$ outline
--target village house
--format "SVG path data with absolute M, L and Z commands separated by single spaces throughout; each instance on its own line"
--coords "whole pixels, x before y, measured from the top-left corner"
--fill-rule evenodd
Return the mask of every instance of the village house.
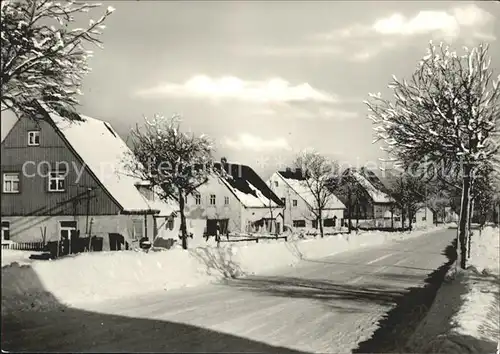
M 351 219 L 369 227 L 387 227 L 401 225 L 401 218 L 396 206 L 394 199 L 392 198 L 388 189 L 374 172 L 366 168 L 362 167 L 360 169 L 352 168 L 346 169 L 342 174 L 340 183 L 346 184 L 350 184 L 350 190 L 363 191 L 362 196 L 358 196 L 356 204 L 351 207 Z M 348 204 L 348 196 L 343 194 L 342 199 L 344 203 Z M 344 214 L 345 220 L 349 217 L 347 208 Z
M 218 233 L 222 235 L 237 234 L 268 233 L 277 234 L 281 233 L 283 226 L 283 207 L 280 200 L 269 187 L 251 167 L 240 164 L 232 164 L 224 161 L 215 164 L 215 172 L 209 176 L 208 181 L 199 187 L 186 200 L 187 216 L 192 219 L 206 219 L 205 236 L 214 236 Z
M 428 227 L 433 226 L 435 217 L 434 215 L 434 211 L 430 208 L 424 205 L 421 205 L 417 210 L 412 220 L 412 227 L 415 228 L 424 228 Z
M 284 211 L 284 224 L 298 229 L 311 228 L 318 229 L 317 209 L 318 204 L 309 187 L 307 186 L 305 177 L 300 169 L 292 170 L 289 167 L 287 170 L 275 172 L 269 179 L 269 184 L 271 188 L 281 200 L 285 206 Z M 334 194 L 331 194 L 322 212 L 323 226 L 326 228 L 332 228 L 339 229 L 343 221 L 345 206 Z
M 75 238 L 91 235 L 102 241 L 102 250 L 115 250 L 136 246 L 144 236 L 151 240 L 157 232 L 157 224 L 174 217 L 177 205 L 156 200 L 153 193 L 128 171 L 125 165 L 125 157 L 130 156 L 130 150 L 109 123 L 70 112 L 57 114 L 40 102 L 37 112 L 33 117 L 23 117 L 16 122 L 1 144 L 2 193 L 1 198 L 2 240 L 19 243 L 69 240 L 71 245 Z M 65 114 L 72 114 L 73 121 L 68 120 Z

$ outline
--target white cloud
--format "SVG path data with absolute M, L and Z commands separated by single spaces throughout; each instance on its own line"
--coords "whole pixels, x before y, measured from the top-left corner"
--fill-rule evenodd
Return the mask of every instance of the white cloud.
M 352 119 L 358 116 L 358 112 L 346 110 L 335 104 L 317 103 L 304 103 L 298 104 L 280 103 L 278 104 L 274 104 L 254 111 L 248 112 L 250 116 L 256 117 L 260 116 L 265 117 L 273 117 L 273 119 L 288 119 L 311 120 L 334 121 L 339 121 L 347 119 Z
M 435 32 L 439 33 L 448 39 L 453 39 L 458 37 L 462 34 L 476 38 L 480 38 L 485 39 L 486 34 L 479 29 L 493 19 L 492 15 L 473 4 L 453 8 L 449 11 L 421 11 L 413 17 L 408 18 L 398 13 L 386 18 L 379 19 L 373 24 L 372 28 L 378 33 L 385 35 L 400 35 L 405 36 L 420 35 Z M 468 31 L 464 34 L 462 31 Z
M 358 62 L 366 61 L 391 48 L 404 45 L 413 45 L 419 41 L 408 41 L 408 37 L 416 37 L 428 39 L 452 41 L 460 39 L 470 46 L 476 40 L 496 40 L 493 31 L 495 17 L 475 4 L 459 5 L 446 10 L 426 10 L 420 11 L 412 16 L 405 16 L 400 13 L 394 13 L 382 18 L 377 19 L 371 24 L 355 24 L 326 33 L 318 34 L 309 38 L 319 46 L 323 46 L 327 43 L 333 46 L 343 43 L 346 52 L 354 53 L 350 56 L 346 56 L 348 60 Z
M 459 37 L 487 39 L 494 39 L 492 32 L 488 33 L 487 27 L 491 25 L 494 19 L 493 15 L 474 4 L 467 4 L 454 7 L 448 10 L 424 10 L 419 12 L 412 17 L 407 17 L 400 13 L 395 13 L 383 18 L 377 19 L 370 25 L 355 24 L 345 28 L 337 29 L 332 32 L 315 36 L 316 39 L 320 39 L 332 41 L 341 39 L 371 37 L 379 35 L 390 36 L 407 36 L 426 35 L 434 33 L 439 35 L 446 39 L 455 39 Z
M 238 135 L 236 139 L 226 137 L 224 140 L 225 145 L 238 150 L 268 151 L 271 150 L 292 150 L 289 144 L 285 138 L 279 137 L 271 139 L 266 139 L 247 133 L 242 134 Z
M 233 76 L 227 76 L 219 78 L 214 78 L 204 75 L 197 75 L 183 83 L 163 83 L 155 87 L 138 91 L 137 95 L 144 97 L 183 97 L 206 98 L 214 100 L 229 99 L 263 103 L 268 102 L 313 101 L 318 102 L 336 102 L 336 97 L 326 92 L 313 88 L 309 83 L 301 83 L 294 86 L 284 79 L 278 78 L 274 78 L 264 81 L 245 81 Z

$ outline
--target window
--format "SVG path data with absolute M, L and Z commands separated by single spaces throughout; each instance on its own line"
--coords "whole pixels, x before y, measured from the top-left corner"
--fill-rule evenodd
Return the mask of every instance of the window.
M 426 217 L 422 217 L 422 221 L 426 221 L 427 218 Z
M 3 192 L 6 193 L 19 193 L 20 191 L 20 182 L 19 173 L 4 173 L 3 176 Z
M 2 221 L 1 223 L 2 241 L 5 241 L 10 240 L 10 222 L 8 221 Z
M 306 224 L 305 220 L 293 220 L 293 227 L 305 227 L 306 225 Z
M 48 188 L 49 192 L 61 192 L 65 191 L 65 181 L 66 171 L 60 170 L 58 171 L 51 171 L 49 175 L 49 183 Z
M 278 185 L 278 181 L 274 181 L 275 188 L 276 187 L 278 187 L 279 183 Z
M 211 196 L 210 194 L 210 205 L 215 205 L 216 203 L 216 196 L 212 194 Z
M 284 206 L 285 204 L 286 206 L 286 198 L 281 198 L 281 200 Z
M 199 194 L 195 194 L 194 196 L 195 200 L 195 204 L 198 205 L 202 204 L 201 203 L 201 195 Z
M 40 144 L 40 131 L 29 131 L 28 134 L 28 146 L 39 146 Z
M 133 220 L 133 238 L 137 240 L 137 239 L 141 239 L 143 236 L 143 221 L 141 220 Z
M 166 229 L 170 230 L 171 232 L 174 228 L 174 218 L 169 218 L 166 223 Z
M 293 206 L 296 207 L 298 205 L 297 200 L 293 200 Z
M 317 229 L 318 227 L 318 220 L 312 220 L 312 228 Z
M 229 198 L 230 197 L 226 196 L 224 198 L 224 204 L 227 205 L 229 204 Z
M 333 227 L 335 226 L 335 222 L 333 218 L 326 218 L 328 219 L 324 219 L 324 226 L 327 227 Z

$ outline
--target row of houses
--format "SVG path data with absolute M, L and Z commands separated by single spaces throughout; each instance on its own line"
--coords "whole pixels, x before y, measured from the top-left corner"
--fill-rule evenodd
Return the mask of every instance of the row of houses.
M 83 235 L 91 235 L 102 239 L 104 250 L 117 250 L 123 247 L 135 247 L 141 239 L 174 240 L 178 239 L 179 223 L 178 206 L 176 202 L 159 200 L 154 190 L 127 170 L 124 157 L 131 151 L 109 123 L 81 115 L 76 116 L 70 121 L 49 109 L 40 101 L 36 116 L 20 118 L 1 143 L 2 192 L 1 197 L 2 242 L 44 242 L 66 240 Z M 319 228 L 313 212 L 315 202 L 311 194 L 304 186 L 304 177 L 300 171 L 288 169 L 274 173 L 266 182 L 249 166 L 223 162 L 215 165 L 215 173 L 186 200 L 186 214 L 189 233 L 194 236 L 190 242 L 201 243 L 208 237 L 218 234 L 281 233 L 287 229 Z M 374 175 L 366 171 L 347 170 L 366 191 L 369 202 L 357 211 L 366 219 L 384 218 L 393 207 L 393 202 Z M 326 206 L 323 215 L 324 228 L 340 229 L 345 223 L 346 203 L 334 195 Z

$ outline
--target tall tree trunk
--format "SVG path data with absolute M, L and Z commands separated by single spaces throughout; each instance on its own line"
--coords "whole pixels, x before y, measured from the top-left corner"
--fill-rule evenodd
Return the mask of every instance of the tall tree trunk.
M 403 230 L 405 226 L 406 212 L 406 211 L 404 207 L 402 207 L 401 212 L 401 218 L 402 228 Z
M 394 209 L 395 208 L 391 207 L 391 229 L 394 229 Z
M 322 209 L 319 209 L 318 212 L 318 220 L 320 231 L 321 238 L 325 237 L 324 236 L 323 224 L 322 215 Z
M 187 241 L 187 237 L 186 220 L 184 212 L 185 205 L 185 201 L 184 197 L 183 190 L 179 188 L 179 207 L 181 219 L 181 225 L 180 225 L 182 244 L 182 248 L 186 250 L 188 248 Z
M 471 246 L 472 230 L 471 226 L 474 210 L 474 199 L 472 199 L 471 202 L 470 210 L 468 220 L 468 248 L 467 246 L 468 252 L 467 259 L 469 259 L 471 254 Z M 471 189 L 471 195 L 474 187 L 472 184 Z
M 409 228 L 411 230 L 412 230 L 413 222 L 413 217 L 410 206 L 408 209 Z
M 356 227 L 359 228 L 359 224 L 360 208 L 358 201 L 356 204 Z
M 352 196 L 350 187 L 348 185 L 348 233 L 350 234 L 352 230 L 351 226 L 352 224 Z
M 458 243 L 457 247 L 460 246 L 460 266 L 463 270 L 466 268 L 467 254 L 467 240 L 469 216 L 471 199 L 470 197 L 472 181 L 471 176 L 472 169 L 470 165 L 465 165 L 463 170 L 462 191 L 462 196 L 461 203 L 459 224 L 458 231 Z

